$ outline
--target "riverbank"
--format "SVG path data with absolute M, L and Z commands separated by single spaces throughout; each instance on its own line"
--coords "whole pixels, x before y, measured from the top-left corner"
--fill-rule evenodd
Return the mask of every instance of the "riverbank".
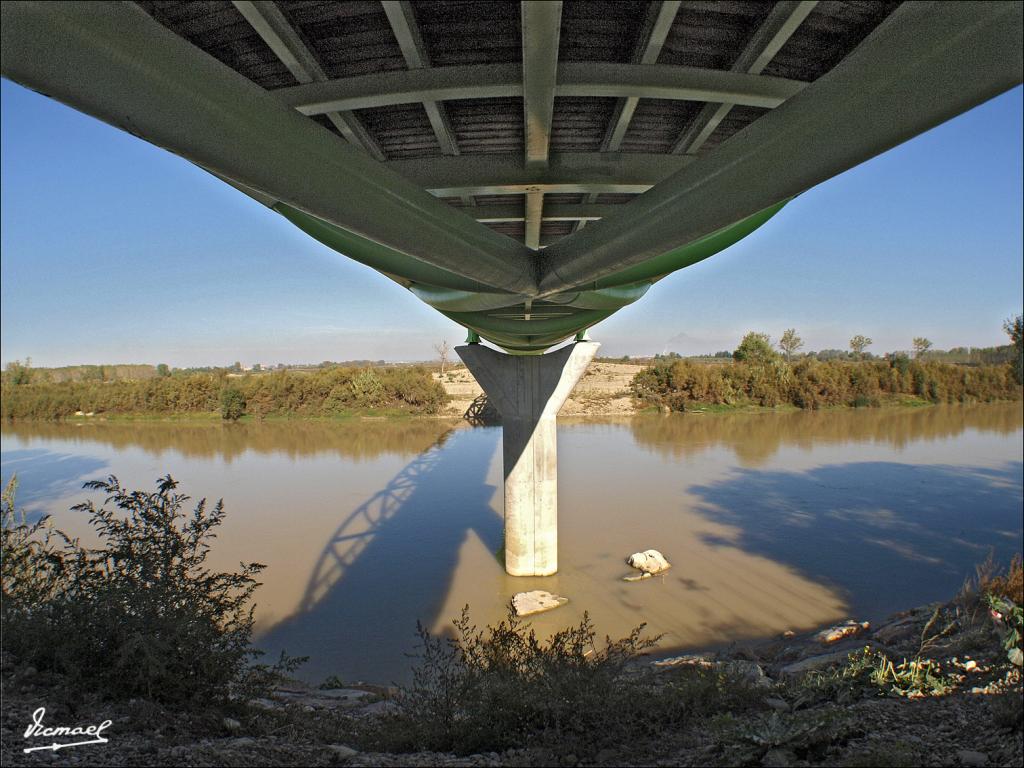
M 861 408 L 913 408 L 933 406 L 947 401 L 905 392 L 884 393 L 879 390 L 861 402 L 852 396 L 851 404 L 819 398 L 805 407 L 789 402 L 779 402 L 770 405 L 738 395 L 729 402 L 721 402 L 718 392 L 693 387 L 686 377 L 698 370 L 704 378 L 720 376 L 716 371 L 730 367 L 731 363 L 684 364 L 677 372 L 678 379 L 659 374 L 655 368 L 647 364 L 599 361 L 592 363 L 563 406 L 559 417 L 613 417 L 663 413 L 674 411 L 696 414 L 785 413 L 804 410 L 845 411 Z M 444 388 L 449 400 L 441 414 L 455 418 L 474 413 L 482 403 L 483 390 L 465 367 L 457 367 L 442 375 L 435 373 L 434 377 Z M 1002 380 L 1003 397 L 995 397 L 987 402 L 1014 402 L 1020 400 L 1020 387 Z M 980 371 L 978 379 L 987 381 L 992 371 Z M 670 370 L 675 363 L 670 363 L 662 368 Z M 845 363 L 847 367 L 867 364 Z
M 213 712 L 176 714 L 144 699 L 114 705 L 95 696 L 80 701 L 70 698 L 59 675 L 38 673 L 5 653 L 0 666 L 4 698 L 2 733 L 4 765 L 52 765 L 55 756 L 46 750 L 25 755 L 23 733 L 37 707 L 47 706 L 47 724 L 111 721 L 105 744 L 61 751 L 60 762 L 75 765 L 225 765 L 482 766 L 583 765 L 1017 766 L 1022 761 L 1021 669 L 1007 661 L 1000 634 L 975 592 L 965 591 L 948 603 L 928 605 L 893 615 L 878 625 L 825 644 L 818 631 L 733 647 L 719 652 L 632 663 L 625 674 L 626 686 L 640 713 L 622 710 L 620 722 L 631 723 L 620 743 L 606 744 L 597 733 L 593 748 L 568 738 L 564 747 L 533 738 L 493 751 L 482 747 L 469 753 L 385 750 L 386 744 L 403 742 L 409 701 L 400 690 L 358 684 L 318 689 L 296 683 L 279 686 L 271 697 Z M 926 659 L 927 674 L 910 673 L 902 660 Z
M 3 417 L 21 420 L 65 420 L 72 423 L 154 421 L 188 422 L 301 420 L 342 421 L 374 419 L 445 418 L 487 422 L 500 419 L 487 405 L 482 389 L 464 366 L 453 366 L 443 374 L 423 368 L 339 369 L 309 372 L 279 372 L 227 377 L 205 374 L 139 381 L 51 383 L 3 386 Z M 822 364 L 811 360 L 783 367 L 767 378 L 745 363 L 660 362 L 653 365 L 598 360 L 593 363 L 559 412 L 562 417 L 621 417 L 678 410 L 696 414 L 784 412 L 802 410 L 843 410 L 868 407 L 922 407 L 948 402 L 999 402 L 1020 400 L 1021 392 L 1007 366 L 964 367 L 938 363 L 907 364 L 906 371 L 878 362 Z
M 594 361 L 590 366 L 565 403 L 558 415 L 565 417 L 590 416 L 630 416 L 639 413 L 630 387 L 634 378 L 645 366 L 637 364 Z M 435 373 L 434 378 L 443 388 L 449 399 L 442 412 L 446 416 L 461 418 L 470 411 L 483 395 L 483 390 L 466 367 L 460 366 L 449 370 L 443 374 Z

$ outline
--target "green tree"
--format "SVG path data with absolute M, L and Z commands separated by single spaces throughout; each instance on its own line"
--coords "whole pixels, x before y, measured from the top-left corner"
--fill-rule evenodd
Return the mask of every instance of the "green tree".
M 6 365 L 6 370 L 5 383 L 9 383 L 13 385 L 20 385 L 30 383 L 32 377 L 31 362 L 31 358 L 27 358 L 24 363 L 18 360 L 10 362 Z
M 733 353 L 733 357 L 736 361 L 761 364 L 770 362 L 778 357 L 772 347 L 768 334 L 753 332 L 748 332 L 743 338 L 739 345 Z
M 924 337 L 915 337 L 912 342 L 915 354 L 915 358 L 921 358 L 932 346 L 932 342 L 928 339 Z
M 239 390 L 233 387 L 227 387 L 222 390 L 221 397 L 221 414 L 223 419 L 233 421 L 239 419 L 244 413 L 247 405 L 245 395 Z
M 791 328 L 784 332 L 778 344 L 779 347 L 785 354 L 787 361 L 791 360 L 793 355 L 804 345 L 802 340 L 796 333 L 795 329 Z
M 1016 380 L 1018 384 L 1024 383 L 1024 316 L 1019 315 L 1006 319 L 1003 325 L 1004 330 L 1010 338 L 1016 351 L 1016 358 L 1014 362 L 1014 371 Z
M 168 365 L 164 363 L 157 364 L 157 372 L 158 376 L 162 377 L 166 377 L 170 376 L 170 370 Z
M 858 359 L 863 359 L 864 353 L 867 347 L 873 344 L 873 340 L 871 338 L 858 334 L 851 338 L 849 344 L 851 350 L 856 355 Z
M 385 397 L 385 388 L 379 376 L 372 369 L 364 369 L 355 375 L 349 383 L 356 407 L 365 408 L 372 408 L 383 405 Z

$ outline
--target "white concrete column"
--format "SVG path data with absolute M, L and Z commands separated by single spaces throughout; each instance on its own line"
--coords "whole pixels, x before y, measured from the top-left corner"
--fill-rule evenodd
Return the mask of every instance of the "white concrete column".
M 557 454 L 556 415 L 601 345 L 587 341 L 574 344 L 544 355 L 510 355 L 476 344 L 457 347 L 456 351 L 503 417 L 503 434 L 505 564 L 507 573 L 518 576 L 552 575 L 557 571 Z

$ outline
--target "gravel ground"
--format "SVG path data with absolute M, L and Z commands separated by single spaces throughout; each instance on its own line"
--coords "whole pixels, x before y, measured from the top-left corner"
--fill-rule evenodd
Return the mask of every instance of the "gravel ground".
M 637 364 L 596 361 L 592 363 L 560 411 L 561 417 L 608 416 L 629 416 L 637 413 L 629 387 L 633 378 L 644 366 Z M 445 410 L 445 416 L 462 417 L 475 399 L 482 394 L 482 389 L 465 367 L 458 367 L 447 371 L 444 375 L 434 374 L 434 379 L 440 382 L 451 399 Z

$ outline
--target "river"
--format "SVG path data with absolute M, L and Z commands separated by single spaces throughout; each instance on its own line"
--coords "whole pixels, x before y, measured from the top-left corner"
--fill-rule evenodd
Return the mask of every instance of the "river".
M 153 488 L 155 479 L 170 472 L 193 498 L 223 499 L 228 513 L 211 554 L 210 565 L 229 570 L 243 560 L 266 563 L 257 597 L 257 643 L 275 657 L 279 649 L 311 657 L 299 674 L 314 683 L 329 675 L 375 682 L 407 681 L 417 620 L 434 633 L 450 631 L 451 621 L 468 603 L 473 622 L 481 627 L 502 618 L 514 592 L 542 588 L 570 598 L 568 605 L 531 619 L 540 636 L 578 621 L 587 610 L 600 636 L 620 636 L 644 621 L 650 634 L 663 634 L 659 652 L 712 646 L 803 630 L 846 617 L 874 621 L 893 611 L 951 596 L 990 551 L 1003 564 L 1022 548 L 1023 408 L 1015 404 L 720 415 L 694 414 L 559 422 L 559 574 L 544 578 L 509 578 L 498 561 L 502 535 L 500 429 L 439 420 L 286 421 L 243 424 L 161 422 L 64 424 L 11 422 L 2 429 L 2 480 L 19 475 L 18 506 L 90 541 L 86 520 L 67 508 L 87 497 L 81 482 L 114 474 L 129 488 Z M 623 582 L 630 552 L 659 548 L 675 566 L 664 575 L 635 584 Z

